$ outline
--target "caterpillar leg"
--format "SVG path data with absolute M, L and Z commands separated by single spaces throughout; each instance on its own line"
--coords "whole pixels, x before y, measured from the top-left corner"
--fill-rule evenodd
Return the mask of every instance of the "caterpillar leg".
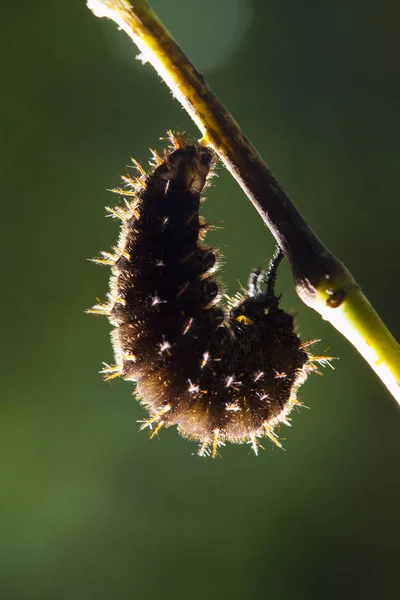
M 267 271 L 260 269 L 255 269 L 251 272 L 248 284 L 248 293 L 249 297 L 258 297 L 262 296 L 266 302 L 267 305 L 277 305 L 279 298 L 275 293 L 275 286 L 278 268 L 284 257 L 284 255 L 280 247 L 278 246 L 274 255 L 271 260 Z M 263 289 L 263 284 L 265 284 L 265 289 Z

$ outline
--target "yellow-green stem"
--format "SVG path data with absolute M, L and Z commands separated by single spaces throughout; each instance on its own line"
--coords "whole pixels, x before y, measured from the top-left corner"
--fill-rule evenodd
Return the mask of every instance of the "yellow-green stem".
M 138 47 L 146 61 L 149 61 L 187 111 L 202 133 L 202 142 L 212 147 L 247 195 L 283 249 L 291 265 L 297 293 L 306 304 L 318 312 L 349 340 L 370 365 L 400 405 L 400 347 L 365 297 L 349 272 L 339 260 L 322 244 L 288 197 L 254 147 L 199 73 L 185 55 L 145 0 L 88 0 L 88 6 L 96 16 L 110 18 L 127 33 Z

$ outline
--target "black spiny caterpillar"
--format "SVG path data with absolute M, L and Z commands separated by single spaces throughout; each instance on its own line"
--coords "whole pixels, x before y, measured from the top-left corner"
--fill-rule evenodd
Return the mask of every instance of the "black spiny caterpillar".
M 207 147 L 186 144 L 181 136 L 177 139 L 171 134 L 173 149 L 162 159 L 153 151 L 156 166 L 150 176 L 135 162 L 142 176 L 135 179 L 124 177 L 125 188 L 114 190 L 124 196 L 125 206 L 107 210 L 122 221 L 122 230 L 118 246 L 113 253 L 104 252 L 95 262 L 111 265 L 112 274 L 108 304 L 94 306 L 89 312 L 106 315 L 115 328 L 112 334 L 116 365 L 103 368 L 107 380 L 119 376 L 137 383 L 136 394 L 151 415 L 141 428 L 150 427 L 153 437 L 162 426 L 176 425 L 183 436 L 200 442 L 199 455 L 217 454 L 217 449 L 227 441 L 238 443 L 249 442 L 257 455 L 260 437 L 267 436 L 280 447 L 280 442 L 273 428 L 280 423 L 288 424 L 287 415 L 298 402 L 296 398 L 297 388 L 315 368 L 312 362 L 323 358 L 310 356 L 306 348 L 313 342 L 302 343 L 294 331 L 293 317 L 279 307 L 279 297 L 275 295 L 274 286 L 277 268 L 282 256 L 280 252 L 275 255 L 268 272 L 254 271 L 250 278 L 248 294 L 235 297 L 226 307 L 222 306 L 218 283 L 213 274 L 217 267 L 217 252 L 199 242 L 208 227 L 199 216 L 200 195 L 205 185 L 214 161 L 213 152 Z

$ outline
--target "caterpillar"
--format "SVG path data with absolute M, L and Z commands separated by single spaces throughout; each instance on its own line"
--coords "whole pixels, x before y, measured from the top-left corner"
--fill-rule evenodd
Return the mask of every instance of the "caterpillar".
M 281 442 L 275 430 L 280 423 L 289 424 L 288 416 L 294 406 L 301 405 L 296 396 L 297 389 L 326 357 L 312 357 L 307 349 L 315 340 L 302 342 L 294 330 L 293 316 L 283 310 L 274 289 L 278 266 L 283 256 L 279 249 L 266 272 L 255 269 L 250 276 L 248 291 L 224 303 L 220 284 L 215 275 L 218 265 L 218 251 L 202 242 L 208 226 L 199 215 L 202 192 L 210 180 L 215 162 L 214 152 L 209 147 L 187 143 L 182 136 L 170 134 L 172 145 L 162 158 L 153 150 L 154 167 L 150 175 L 135 161 L 139 177 L 123 176 L 124 186 L 113 190 L 124 198 L 124 206 L 108 207 L 107 211 L 122 222 L 119 244 L 110 252 L 103 252 L 93 262 L 111 266 L 112 272 L 108 302 L 94 306 L 88 312 L 107 316 L 113 326 L 112 339 L 116 365 L 105 365 L 102 371 L 107 381 L 119 376 L 136 383 L 135 393 L 149 413 L 149 418 L 142 422 L 141 429 L 149 428 L 153 438 L 164 427 L 175 425 L 183 436 L 199 443 L 198 455 L 215 457 L 226 442 L 249 443 L 256 455 L 261 446 L 260 438 L 267 437 L 280 447 Z

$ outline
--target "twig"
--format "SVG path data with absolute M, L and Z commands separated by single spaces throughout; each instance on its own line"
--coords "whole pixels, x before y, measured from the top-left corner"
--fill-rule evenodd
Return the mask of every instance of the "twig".
M 385 326 L 345 266 L 321 243 L 275 178 L 254 147 L 199 73 L 185 55 L 145 0 L 88 0 L 88 6 L 96 16 L 110 18 L 127 33 L 138 47 L 146 61 L 149 61 L 187 111 L 202 133 L 202 143 L 212 147 L 247 195 L 275 237 L 290 262 L 297 293 L 306 304 L 318 312 L 349 340 L 364 357 L 400 405 L 400 346 Z

